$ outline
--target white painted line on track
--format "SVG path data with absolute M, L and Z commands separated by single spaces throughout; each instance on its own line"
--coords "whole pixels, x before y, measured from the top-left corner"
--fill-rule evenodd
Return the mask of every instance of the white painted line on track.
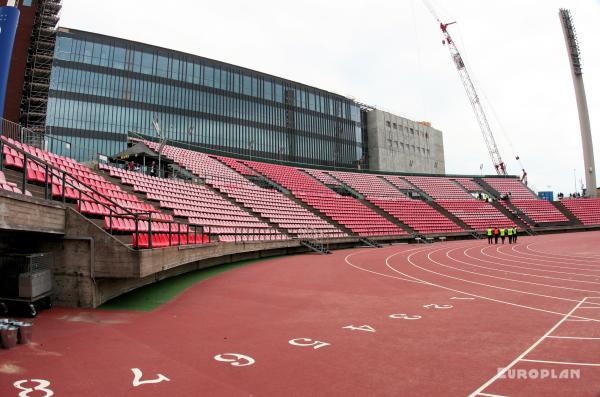
M 597 255 L 593 254 L 585 256 L 581 255 L 565 255 L 555 254 L 543 251 L 535 250 L 530 247 L 538 245 L 543 243 L 541 242 L 532 242 L 525 246 L 526 250 L 538 253 L 557 258 L 566 258 L 574 260 L 592 262 L 596 261 L 600 261 L 600 258 L 595 259 Z M 568 239 L 557 239 L 557 241 L 564 241 Z M 567 240 L 578 240 L 579 238 L 569 239 Z M 547 241 L 543 242 L 547 244 Z M 590 258 L 591 255 L 594 258 Z M 534 255 L 536 254 L 531 254 Z
M 514 292 L 529 295 L 538 296 L 551 299 L 561 300 L 573 302 L 579 302 L 575 299 L 565 298 L 542 294 L 525 291 L 503 287 L 478 282 L 464 279 L 457 277 L 452 276 L 430 270 L 417 265 L 411 260 L 408 261 L 415 267 L 427 272 L 438 275 L 444 277 L 461 281 L 468 283 L 484 286 L 492 288 Z M 427 256 L 429 261 L 443 267 L 449 267 L 431 258 L 431 254 L 441 250 L 431 251 Z M 493 277 L 503 279 L 500 277 L 491 276 Z M 503 280 L 513 281 L 509 279 L 505 279 Z M 598 291 L 589 291 L 595 293 Z M 413 254 L 408 256 L 411 258 Z M 531 284 L 537 284 L 533 283 L 529 282 Z
M 561 336 L 551 335 L 546 338 L 565 339 L 586 340 L 600 340 L 600 337 L 584 337 L 566 336 Z
M 402 252 L 398 252 L 391 255 L 386 258 L 386 266 L 393 271 L 402 275 L 408 277 L 425 284 L 450 291 L 455 292 L 474 297 L 494 302 L 527 309 L 561 316 L 565 316 L 565 313 L 524 305 L 488 297 L 481 295 L 471 293 L 437 284 L 414 277 L 400 271 L 393 267 L 389 263 L 389 259 L 395 256 L 404 253 Z M 414 266 L 415 265 L 411 258 L 412 254 L 406 259 Z M 600 322 L 600 320 L 592 320 L 596 321 Z
M 501 370 L 496 373 L 496 375 L 491 378 L 472 393 L 468 397 L 474 397 L 481 393 L 484 390 L 499 378 L 505 374 L 506 372 L 520 361 L 522 361 L 524 357 L 537 347 L 544 339 L 558 328 L 572 313 L 576 311 L 579 307 L 587 298 L 584 298 L 572 308 L 570 312 L 565 315 L 549 330 L 520 355 L 512 361 L 509 365 L 505 367 Z
M 394 272 L 405 277 L 400 277 L 373 271 L 371 270 L 362 268 L 352 263 L 349 258 L 357 254 L 365 252 L 373 252 L 370 250 L 364 250 L 350 254 L 345 257 L 345 263 L 358 270 L 389 278 L 413 282 L 417 284 L 423 284 L 473 297 L 497 303 L 505 304 L 511 306 L 554 315 L 563 316 L 566 314 L 564 313 L 545 309 L 506 301 L 468 292 L 461 290 L 448 287 L 417 278 L 402 272 L 393 267 L 389 264 L 389 260 L 395 256 L 412 251 L 415 251 L 419 249 L 419 251 L 412 254 L 427 251 L 431 247 L 422 247 L 409 250 L 399 251 L 385 258 L 386 266 Z M 413 265 L 412 258 L 409 256 L 406 260 Z M 593 320 L 591 321 L 600 322 L 600 320 L 591 319 Z M 586 317 L 573 316 L 580 318 L 584 318 Z M 574 301 L 570 299 L 565 299 L 568 301 Z
M 349 258 L 353 256 L 364 252 L 368 252 L 370 250 L 364 250 L 358 252 L 347 255 L 344 259 L 347 264 L 357 269 L 374 274 L 390 278 L 397 279 L 414 283 L 420 284 L 424 284 L 424 282 L 423 281 L 419 281 L 407 278 L 404 278 L 392 275 L 385 274 L 362 268 L 359 267 L 355 265 L 349 261 Z M 400 252 L 407 252 L 416 250 L 421 248 L 415 248 L 410 250 L 402 251 Z
M 491 397 L 507 397 L 509 396 L 501 395 L 485 393 L 479 393 L 478 396 Z
M 524 359 L 519 360 L 522 361 L 526 362 L 545 363 L 549 364 L 566 365 L 587 366 L 591 366 L 600 367 L 600 363 L 587 363 L 571 362 L 551 361 L 544 360 Z
M 526 262 L 525 260 L 534 260 L 533 258 L 521 257 L 522 256 L 509 255 L 501 251 L 495 251 L 504 255 L 520 259 L 518 260 L 508 259 L 502 256 L 495 256 L 491 255 L 486 252 L 487 247 L 482 247 L 480 252 L 483 256 L 506 262 L 510 262 L 530 265 L 535 266 L 539 266 L 534 268 L 530 267 L 526 268 L 521 266 L 505 264 L 501 264 L 504 266 L 523 268 L 530 270 L 536 270 L 542 272 L 559 273 L 563 274 L 578 275 L 588 277 L 595 277 L 600 279 L 600 269 L 584 269 L 577 267 L 571 267 L 551 265 L 542 264 L 534 262 Z M 593 272 L 599 272 L 599 274 L 588 274 L 568 272 L 563 272 L 556 270 L 545 269 L 547 268 L 556 269 L 562 269 Z M 465 255 L 474 259 L 486 262 L 486 259 L 477 258 L 467 254 L 466 252 L 472 249 L 476 249 L 478 247 L 472 247 L 466 250 Z M 488 262 L 491 263 L 498 263 L 496 262 Z
M 600 282 L 581 280 L 577 280 L 548 276 L 517 272 L 483 266 L 465 262 L 450 256 L 450 253 L 457 249 L 452 249 L 446 253 L 446 256 L 453 261 L 470 266 L 484 269 L 494 271 L 540 278 L 552 279 L 557 280 L 571 282 L 576 282 L 600 285 Z M 565 289 L 570 289 L 585 292 L 596 292 L 598 291 L 565 287 L 531 282 L 521 280 L 517 280 L 484 274 L 480 273 L 461 270 L 467 272 L 495 278 L 501 278 L 507 280 L 525 283 L 532 283 L 536 285 Z M 496 265 L 521 268 L 522 267 L 511 265 L 506 265 L 499 263 L 477 258 L 466 253 L 470 248 L 463 251 L 464 255 L 475 260 Z M 457 268 L 452 267 L 450 268 L 458 270 Z M 530 269 L 533 270 L 540 270 L 538 269 Z

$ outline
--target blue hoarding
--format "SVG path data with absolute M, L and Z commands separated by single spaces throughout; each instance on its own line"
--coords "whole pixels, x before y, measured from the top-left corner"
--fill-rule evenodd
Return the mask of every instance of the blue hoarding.
M 544 200 L 553 201 L 553 191 L 539 191 L 538 194 L 538 198 Z
M 4 110 L 7 85 L 9 74 L 13 47 L 20 13 L 16 7 L 2 6 L 4 7 L 0 7 L 0 118 L 2 118 L 4 114 Z

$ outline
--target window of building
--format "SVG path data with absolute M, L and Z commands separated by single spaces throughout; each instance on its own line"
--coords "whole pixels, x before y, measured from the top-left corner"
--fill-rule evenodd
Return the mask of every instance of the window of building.
M 397 123 L 393 123 L 393 129 L 397 129 Z
M 387 127 L 391 127 L 391 125 L 390 121 L 386 121 L 386 125 Z

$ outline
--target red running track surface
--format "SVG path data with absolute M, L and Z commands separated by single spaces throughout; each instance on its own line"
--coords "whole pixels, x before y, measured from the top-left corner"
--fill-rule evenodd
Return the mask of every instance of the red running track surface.
M 340 250 L 329 256 L 307 255 L 273 259 L 222 274 L 196 285 L 171 302 L 149 313 L 54 309 L 35 318 L 34 344 L 0 352 L 0 396 L 9 396 L 71 396 L 533 396 L 599 396 L 600 387 L 600 232 L 521 237 L 517 245 L 488 245 L 486 240 L 439 243 L 428 245 L 399 245 L 378 249 Z M 247 357 L 225 355 L 233 352 Z

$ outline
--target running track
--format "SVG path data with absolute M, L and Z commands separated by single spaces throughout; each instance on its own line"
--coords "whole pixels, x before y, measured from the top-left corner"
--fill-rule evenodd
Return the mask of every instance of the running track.
M 518 245 L 487 245 L 486 240 L 450 242 L 427 245 L 399 245 L 378 249 L 340 250 L 329 256 L 305 255 L 274 259 L 228 272 L 196 285 L 171 302 L 150 313 L 60 309 L 42 313 L 35 321 L 35 344 L 0 352 L 0 396 L 83 396 L 600 396 L 600 232 L 520 237 Z

